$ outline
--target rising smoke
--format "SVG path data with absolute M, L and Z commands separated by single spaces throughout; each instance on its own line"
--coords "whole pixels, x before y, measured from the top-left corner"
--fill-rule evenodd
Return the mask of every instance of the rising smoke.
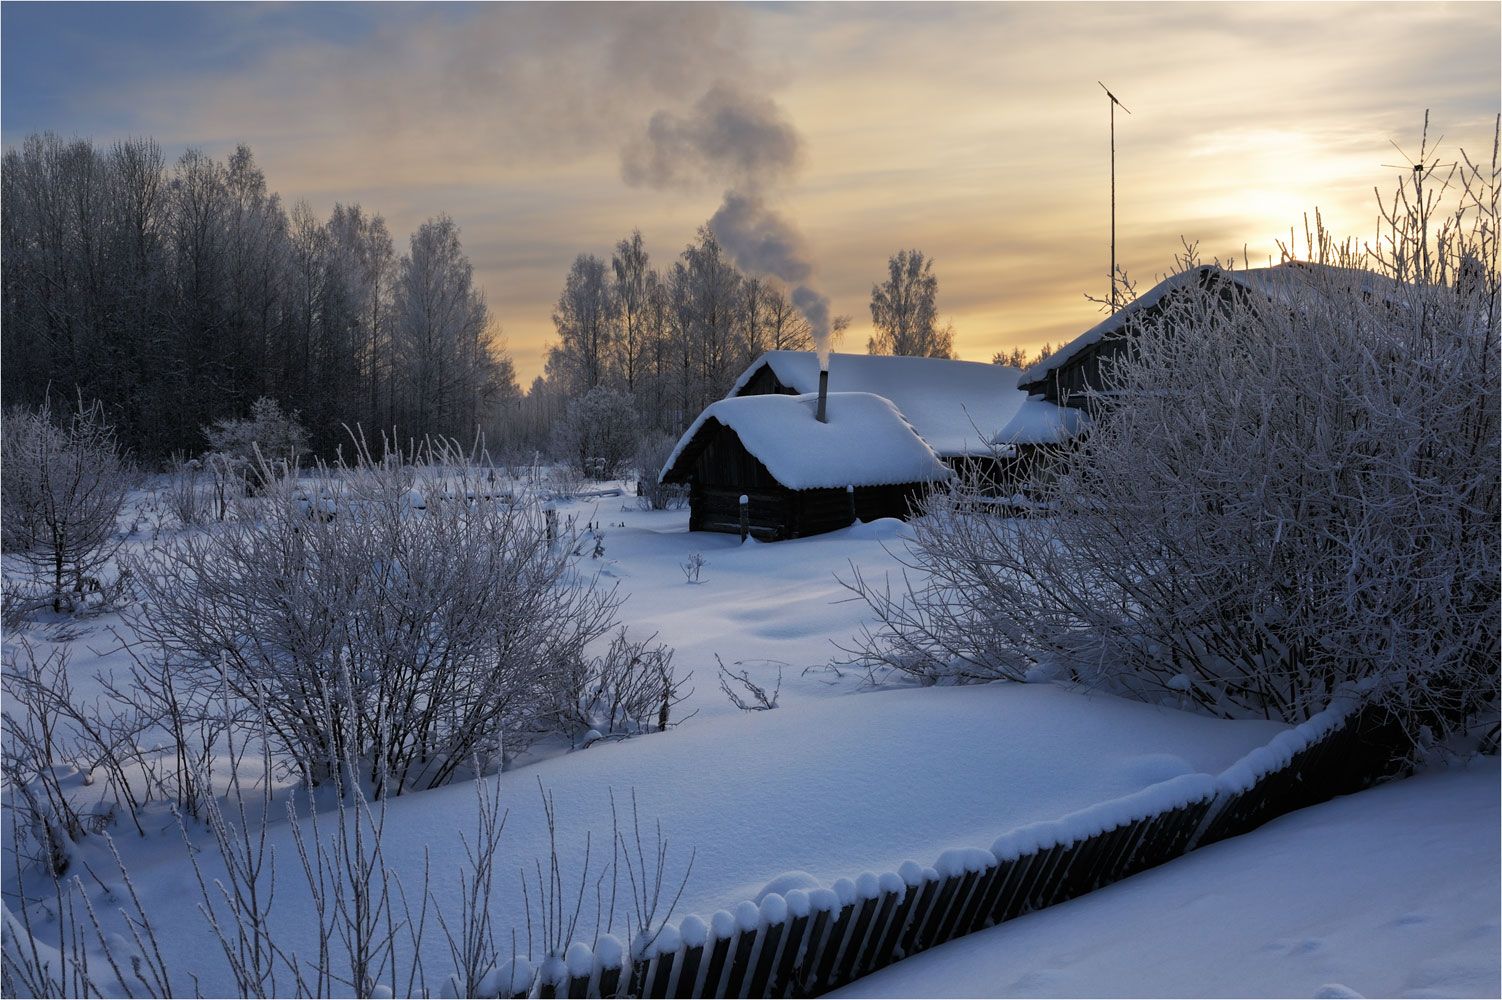
M 829 299 L 811 285 L 814 270 L 805 240 L 793 223 L 768 204 L 768 198 L 794 173 L 802 160 L 802 139 L 776 102 L 721 82 L 713 85 L 685 115 L 660 110 L 651 117 L 645 133 L 627 143 L 622 154 L 622 175 L 629 184 L 658 188 L 689 187 L 710 183 L 726 185 L 722 203 L 709 222 L 711 230 L 738 267 L 753 274 L 773 277 L 790 285 L 792 302 L 807 318 L 821 363 L 827 364 L 830 336 Z

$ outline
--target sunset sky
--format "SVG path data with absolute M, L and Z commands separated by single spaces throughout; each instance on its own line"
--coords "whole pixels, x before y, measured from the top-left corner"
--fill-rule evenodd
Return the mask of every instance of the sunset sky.
M 995 350 L 1066 340 L 1098 319 L 1084 292 L 1107 292 L 1108 166 L 1106 82 L 1133 113 L 1117 116 L 1118 257 L 1144 289 L 1169 267 L 1182 237 L 1198 241 L 1204 255 L 1265 261 L 1305 212 L 1319 207 L 1334 231 L 1370 239 L 1377 221 L 1374 188 L 1391 189 L 1400 160 L 1390 141 L 1415 150 L 1426 107 L 1446 161 L 1461 148 L 1488 157 L 1502 90 L 1502 24 L 1497 3 L 685 5 L 76 5 L 5 3 L 0 127 L 7 147 L 40 129 L 101 140 L 151 134 L 172 157 L 191 144 L 222 156 L 239 141 L 251 145 L 273 189 L 326 215 L 336 201 L 356 201 L 386 217 L 400 245 L 424 218 L 447 211 L 455 220 L 524 383 L 537 373 L 552 330 L 550 314 L 572 257 L 586 251 L 606 255 L 614 242 L 639 226 L 658 265 L 668 263 L 720 204 L 721 186 L 637 187 L 622 179 L 622 151 L 657 111 L 684 112 L 719 82 L 774 101 L 802 136 L 798 168 L 783 175 L 769 196 L 803 233 L 834 311 L 854 318 L 845 349 L 859 349 L 869 333 L 869 292 L 894 250 L 916 246 L 936 259 L 942 316 L 954 324 L 959 355 L 987 360 Z

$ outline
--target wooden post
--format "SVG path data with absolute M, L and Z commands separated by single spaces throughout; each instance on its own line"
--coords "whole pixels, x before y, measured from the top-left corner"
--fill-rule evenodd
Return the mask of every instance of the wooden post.
M 742 543 L 749 537 L 749 499 L 748 495 L 743 494 L 739 496 L 739 509 L 740 539 Z
M 916 946 L 917 937 L 934 904 L 934 898 L 938 893 L 941 882 L 936 876 L 930 879 L 926 870 L 921 882 L 916 888 L 910 889 L 909 894 L 913 901 L 909 916 L 897 944 L 900 954 L 893 952 L 893 961 L 899 957 L 905 958 L 922 949 Z
M 832 919 L 824 946 L 814 971 L 814 979 L 809 982 L 811 990 L 818 990 L 813 995 L 817 995 L 827 991 L 833 986 L 835 963 L 852 928 L 856 910 L 855 903 L 842 905 Z
M 887 940 L 890 926 L 897 915 L 902 900 L 906 893 L 900 884 L 896 887 L 887 887 L 882 893 L 877 911 L 872 921 L 867 944 L 852 972 L 853 977 L 859 977 L 886 964 L 883 955 L 883 945 Z
M 787 926 L 785 922 L 766 925 L 763 931 L 761 950 L 758 957 L 753 974 L 747 986 L 746 996 L 752 998 L 768 997 L 777 950 Z
M 672 996 L 676 998 L 688 998 L 694 996 L 694 990 L 704 951 L 704 944 L 686 946 L 684 950 L 683 959 Z
M 704 983 L 699 995 L 712 998 L 719 996 L 719 986 L 724 973 L 732 936 L 719 937 L 717 933 L 712 939 L 712 945 Z
M 855 494 L 853 485 L 847 485 L 846 490 L 849 522 L 852 526 L 856 523 L 856 509 Z
M 881 896 L 879 892 L 874 896 L 870 896 L 862 901 L 843 953 L 839 958 L 833 973 L 833 979 L 829 986 L 843 985 L 853 980 L 856 974 L 855 970 L 868 947 L 868 939 L 873 933 L 872 925 Z
M 793 916 L 774 979 L 769 985 L 768 995 L 780 997 L 789 995 L 797 978 L 798 959 L 806 938 L 810 922 L 809 913 Z
M 829 925 L 831 914 L 828 909 L 816 908 L 808 934 L 802 959 L 795 973 L 796 980 L 792 990 L 793 995 L 809 996 L 814 995 L 811 991 L 814 971 L 821 953 L 820 948 L 826 946 L 826 931 Z
M 649 995 L 653 997 L 666 997 L 673 967 L 675 963 L 676 951 L 659 954 L 656 959 L 651 991 Z
M 603 998 L 613 998 L 618 995 L 620 979 L 623 971 L 620 966 L 608 966 L 602 968 L 599 980 L 599 995 Z
M 746 980 L 752 970 L 750 959 L 753 948 L 761 932 L 760 926 L 749 930 L 741 930 L 738 934 L 729 969 L 724 992 L 726 997 L 741 998 Z
M 954 900 L 964 875 L 946 875 L 938 885 L 938 893 L 932 906 L 921 924 L 917 924 L 913 939 L 913 948 L 918 951 L 926 950 L 942 942 L 940 935 L 942 924 Z

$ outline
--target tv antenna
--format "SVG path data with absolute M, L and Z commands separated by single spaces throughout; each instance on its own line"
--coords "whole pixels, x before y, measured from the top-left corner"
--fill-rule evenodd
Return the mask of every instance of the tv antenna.
M 1450 173 L 1440 181 L 1441 194 L 1449 185 L 1449 180 L 1453 175 L 1456 162 L 1440 163 L 1433 150 L 1443 142 L 1443 134 L 1431 144 L 1428 137 L 1429 113 L 1426 108 L 1420 146 L 1417 157 L 1412 156 L 1393 140 L 1388 141 L 1406 163 L 1400 164 L 1380 164 L 1386 168 L 1411 171 L 1414 187 L 1413 208 L 1417 211 L 1420 231 L 1420 265 L 1424 277 L 1428 277 L 1430 267 L 1428 239 L 1429 229 L 1429 214 L 1433 206 L 1431 198 L 1425 198 L 1424 185 L 1427 177 L 1432 177 L 1436 171 L 1450 167 Z M 1396 200 L 1393 209 L 1395 215 L 1398 209 Z M 1406 200 L 1401 191 L 1397 198 Z
M 1109 98 L 1110 118 L 1110 148 L 1111 204 L 1110 245 L 1111 250 L 1110 273 L 1110 307 L 1113 315 L 1118 309 L 1117 290 L 1116 238 L 1115 156 L 1114 131 L 1114 111 L 1119 106 L 1126 114 L 1132 114 L 1099 79 L 1098 83 Z

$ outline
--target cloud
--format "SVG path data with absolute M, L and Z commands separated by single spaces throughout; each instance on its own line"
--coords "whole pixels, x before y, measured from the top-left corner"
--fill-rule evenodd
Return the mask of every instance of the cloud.
M 249 141 L 276 191 L 327 212 L 337 198 L 385 214 L 398 238 L 440 210 L 453 214 L 524 376 L 539 370 L 559 285 L 578 251 L 602 252 L 638 225 L 659 261 L 674 254 L 718 208 L 721 230 L 746 232 L 745 254 L 819 262 L 818 280 L 838 311 L 856 316 L 850 343 L 863 343 L 868 292 L 894 249 L 915 245 L 937 259 L 941 310 L 955 323 L 962 355 L 983 359 L 995 348 L 1060 339 L 1097 321 L 1082 293 L 1105 288 L 1109 189 L 1103 78 L 1135 113 L 1117 120 L 1120 259 L 1144 284 L 1169 265 L 1181 235 L 1200 240 L 1207 255 L 1264 255 L 1316 204 L 1340 233 L 1368 234 L 1376 217 L 1372 187 L 1392 182 L 1390 137 L 1411 146 L 1428 106 L 1446 151 L 1488 152 L 1502 79 L 1496 4 L 1169 5 L 267 5 L 191 8 L 200 24 L 191 38 L 173 38 L 175 17 L 68 18 L 68 38 L 94 32 L 90 46 L 40 48 L 36 22 L 68 6 L 5 5 L 5 127 L 45 127 L 107 140 L 142 133 L 220 153 Z M 20 67 L 66 67 L 29 86 Z M 731 138 L 759 135 L 749 160 Z M 773 226 L 758 206 L 798 225 Z M 642 183 L 622 183 L 634 161 Z M 719 201 L 727 186 L 746 201 Z M 17 110 L 30 100 L 47 118 Z

